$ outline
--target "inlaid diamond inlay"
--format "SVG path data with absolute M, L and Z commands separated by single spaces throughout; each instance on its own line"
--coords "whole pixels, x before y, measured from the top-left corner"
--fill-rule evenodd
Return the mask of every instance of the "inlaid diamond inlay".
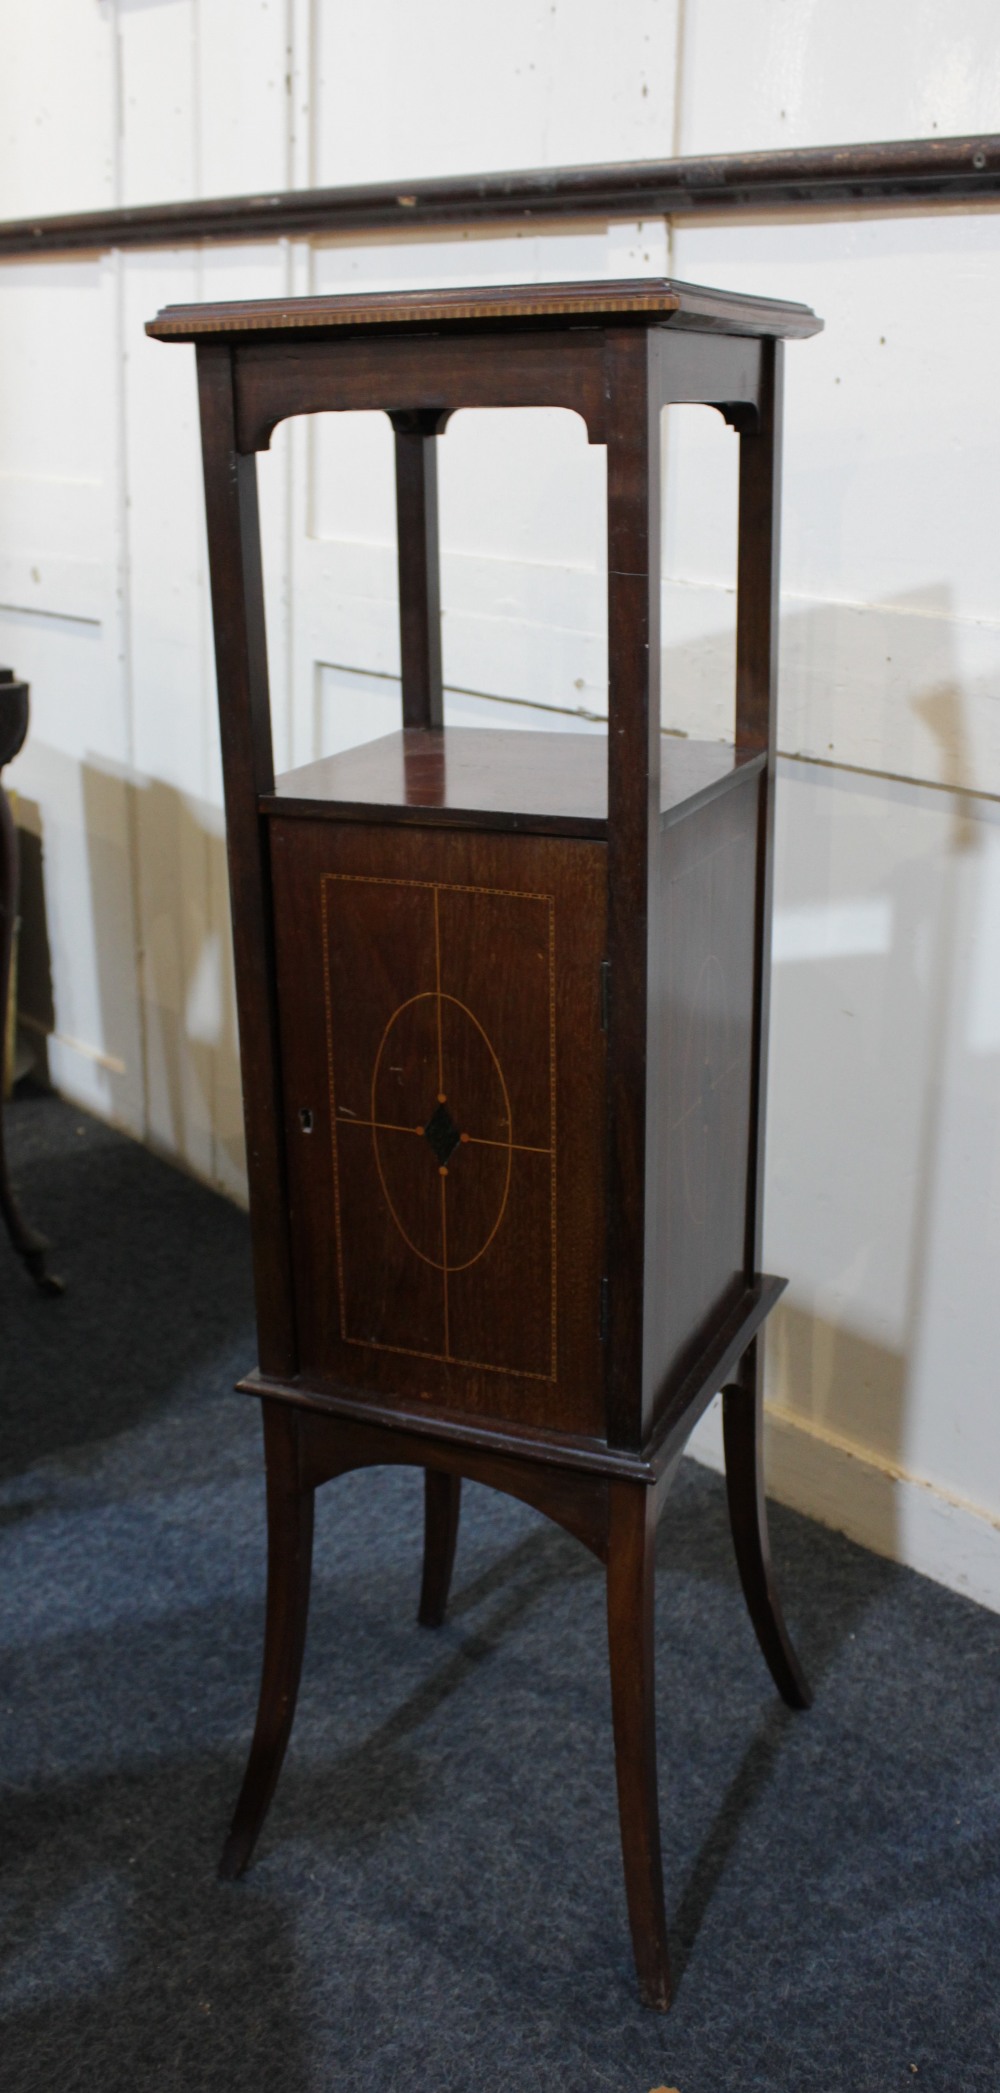
M 424 1129 L 424 1135 L 440 1165 L 444 1167 L 461 1139 L 461 1135 L 444 1101 L 440 1101 L 434 1113 Z

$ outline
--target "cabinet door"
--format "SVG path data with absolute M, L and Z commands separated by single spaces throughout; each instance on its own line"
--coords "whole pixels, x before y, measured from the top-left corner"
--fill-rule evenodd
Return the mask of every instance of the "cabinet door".
M 281 818 L 272 823 L 272 864 L 301 1374 L 447 1410 L 589 1434 L 603 1430 L 603 1361 L 600 1328 L 605 1127 L 599 973 L 604 952 L 605 846 L 581 841 Z

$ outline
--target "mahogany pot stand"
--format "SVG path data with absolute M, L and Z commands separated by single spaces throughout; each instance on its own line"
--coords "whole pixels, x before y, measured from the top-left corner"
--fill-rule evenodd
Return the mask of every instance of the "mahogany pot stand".
M 403 1461 L 426 1470 L 422 1623 L 435 1625 L 447 1606 L 463 1475 L 512 1493 L 568 1529 L 606 1565 L 614 1736 L 626 1891 L 642 1999 L 666 2008 L 669 1973 L 659 1835 L 653 1695 L 653 1570 L 656 1523 L 685 1441 L 715 1391 L 724 1390 L 727 1490 L 739 1570 L 754 1627 L 780 1693 L 800 1708 L 809 1694 L 782 1621 L 769 1560 L 761 1468 L 760 1329 L 784 1282 L 759 1270 L 771 893 L 782 339 L 818 330 L 808 308 L 647 281 L 166 308 L 148 332 L 197 344 L 258 1323 L 259 1367 L 240 1385 L 262 1398 L 267 1471 L 269 1574 L 263 1675 L 255 1736 L 222 1867 L 231 1876 L 246 1867 L 274 1790 L 292 1724 L 306 1632 L 315 1488 L 350 1469 Z M 446 729 L 443 721 L 435 456 L 450 414 L 460 407 L 568 407 L 607 454 L 609 737 Z M 277 780 L 273 770 L 255 461 L 283 417 L 382 409 L 395 428 L 403 729 Z M 662 739 L 660 728 L 660 424 L 663 407 L 679 400 L 716 407 L 739 434 L 740 472 L 735 746 Z

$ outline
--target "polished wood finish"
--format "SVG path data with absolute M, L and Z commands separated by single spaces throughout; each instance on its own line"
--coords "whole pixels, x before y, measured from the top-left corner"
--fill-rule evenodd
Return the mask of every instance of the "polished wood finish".
M 306 1638 L 313 1544 L 315 1487 L 304 1479 L 300 1428 L 296 1413 L 277 1401 L 262 1404 L 267 1479 L 268 1575 L 264 1657 L 256 1726 L 244 1780 L 220 1864 L 220 1875 L 230 1879 L 241 1874 L 247 1865 L 275 1788 L 292 1728 Z
M 609 1445 L 606 1438 L 563 1432 L 548 1425 L 431 1410 L 428 1405 L 387 1398 L 368 1390 L 361 1393 L 299 1374 L 293 1384 L 251 1371 L 237 1385 L 251 1396 L 278 1396 L 338 1422 L 369 1425 L 396 1438 L 417 1436 L 428 1449 L 427 1458 L 438 1464 L 447 1456 L 517 1456 L 519 1476 L 526 1476 L 535 1466 L 566 1472 L 574 1488 L 588 1477 L 632 1480 L 659 1488 L 702 1412 L 729 1377 L 786 1286 L 785 1280 L 761 1274 L 728 1310 L 659 1417 L 647 1444 L 638 1455 Z M 511 1485 L 513 1493 L 534 1504 L 536 1498 Z M 539 1488 L 551 1488 L 551 1476 Z
M 17 833 L 9 801 L 0 780 L 0 1075 L 2 1079 L 19 885 L 19 859 Z M 47 1268 L 47 1241 L 23 1220 L 9 1180 L 4 1138 L 2 1088 L 0 1080 L 0 1211 L 12 1245 L 41 1292 L 52 1296 L 63 1292 L 63 1283 Z M 16 679 L 11 669 L 0 667 L 0 772 L 19 752 L 26 736 L 29 717 L 28 685 Z
M 444 726 L 437 488 L 437 437 L 447 417 L 433 413 L 394 416 L 402 702 L 405 730 Z
M 265 1410 L 272 1398 L 296 1420 L 302 1477 L 313 1488 L 352 1470 L 369 1466 L 416 1465 L 491 1485 L 537 1509 L 574 1536 L 601 1561 L 608 1560 L 608 1477 L 596 1467 L 573 1470 L 568 1464 L 538 1461 L 528 1454 L 523 1432 L 439 1432 L 436 1419 L 379 1414 L 378 1405 L 347 1399 L 312 1396 L 299 1385 L 269 1384 L 252 1374 L 240 1386 L 263 1397 Z M 643 1478 L 648 1487 L 652 1471 Z
M 559 406 L 581 415 L 592 444 L 608 441 L 607 343 L 600 326 L 578 325 L 569 357 L 554 324 L 530 327 L 504 326 L 501 355 L 487 362 L 478 353 L 477 337 L 454 327 L 422 332 L 381 329 L 377 357 L 372 355 L 373 330 L 319 330 L 312 337 L 276 334 L 271 342 L 250 334 L 241 344 L 234 371 L 237 439 L 242 452 L 266 448 L 276 425 L 290 415 L 378 408 L 393 416 L 431 416 L 447 412 L 442 403 L 459 396 L 468 407 Z M 759 404 L 763 345 L 759 340 L 723 334 L 695 335 L 663 326 L 670 346 L 657 357 L 663 404 L 714 404 L 734 426 L 754 427 Z
M 626 1890 L 635 1961 L 643 2004 L 665 2011 L 670 2003 L 670 1972 L 662 1870 L 656 1748 L 654 1642 L 655 1543 L 658 1505 L 653 1492 L 623 1481 L 610 1484 L 607 1611 L 617 1789 Z
M 656 1523 L 687 1436 L 715 1391 L 725 1386 L 730 1513 L 748 1608 L 780 1690 L 803 1705 L 806 1691 L 773 1592 L 761 1480 L 757 1335 L 784 1283 L 758 1269 L 772 831 L 781 339 L 819 325 L 804 309 L 649 282 L 370 297 L 167 312 L 149 331 L 197 341 L 260 1335 L 260 1368 L 241 1384 L 263 1400 L 268 1471 L 270 1598 L 258 1724 L 224 1869 L 244 1866 L 270 1802 L 291 1722 L 305 1636 L 313 1491 L 352 1468 L 398 1461 L 425 1468 L 424 1623 L 441 1622 L 455 1555 L 461 1476 L 510 1492 L 565 1527 L 606 1564 L 614 1736 L 626 1890 L 642 1998 L 662 2009 L 670 1997 L 656 1777 L 653 1672 L 653 1547 Z M 569 406 L 607 449 L 609 673 L 607 736 L 455 731 L 442 726 L 435 451 L 459 406 Z M 275 781 L 272 772 L 253 454 L 285 415 L 383 409 L 396 430 L 403 731 Z M 715 407 L 738 433 L 741 460 L 735 747 L 684 744 L 660 732 L 660 414 L 676 399 Z
M 745 337 L 810 336 L 823 325 L 808 306 L 716 290 L 671 279 L 644 278 L 544 285 L 493 286 L 385 293 L 350 293 L 284 300 L 266 299 L 166 307 L 145 329 L 153 338 L 195 341 L 216 333 L 230 339 L 242 334 L 295 335 L 333 329 L 424 329 L 429 326 L 524 321 L 553 324 L 561 330 L 580 321 L 659 323 L 706 333 L 717 332 Z
M 300 1371 L 315 1385 L 350 1386 L 471 1416 L 547 1421 L 552 1427 L 599 1434 L 603 1417 L 603 1351 L 599 1329 L 604 1241 L 603 1172 L 594 1166 L 592 1131 L 602 1109 L 604 1042 L 599 1001 L 605 898 L 604 852 L 597 846 L 538 838 L 274 820 L 271 846 Z
M 428 1467 L 425 1471 L 425 1532 L 423 1574 L 418 1619 L 421 1626 L 440 1627 L 445 1616 L 458 1536 L 461 1494 L 461 1477 Z
M 607 339 L 608 389 L 615 408 L 607 447 L 609 728 L 608 745 L 608 1101 L 609 1209 L 615 1220 L 608 1239 L 608 1437 L 611 1444 L 637 1449 L 640 1440 L 639 1397 L 643 1379 L 647 1136 L 647 966 L 651 942 L 649 895 L 659 873 L 660 729 L 660 408 L 657 340 L 652 330 L 613 330 Z
M 658 884 L 653 901 L 659 933 L 651 942 L 648 1025 L 651 1124 L 645 1217 L 647 1257 L 658 1278 L 648 1297 L 640 1436 L 645 1440 L 732 1304 L 738 1302 L 757 1261 L 748 1259 L 745 1236 L 751 1132 L 751 1094 L 754 1072 L 755 906 L 757 842 L 761 818 L 762 773 L 756 769 L 733 789 L 705 804 L 699 816 L 673 825 L 660 837 Z
M 608 755 L 605 735 L 450 727 L 446 737 L 414 731 L 390 733 L 373 742 L 315 761 L 277 779 L 274 791 L 261 797 L 261 810 L 287 817 L 328 818 L 335 809 L 337 820 L 483 829 L 607 839 Z M 764 754 L 719 743 L 664 738 L 660 756 L 660 819 L 664 826 L 699 809 L 709 798 L 729 790 L 742 773 L 763 768 Z
M 389 228 L 405 234 L 437 227 L 568 216 L 624 217 L 721 215 L 728 218 L 776 210 L 787 216 L 821 210 L 842 216 L 867 207 L 879 210 L 978 204 L 1000 195 L 1000 134 L 967 135 L 822 146 L 432 178 L 184 201 L 0 222 L 0 257 L 29 254 L 242 240 Z
M 723 1419 L 727 1490 L 732 1534 L 744 1596 L 758 1640 L 779 1692 L 790 1707 L 803 1710 L 811 1704 L 811 1692 L 787 1631 L 777 1591 L 770 1554 L 764 1484 L 763 1453 L 763 1377 L 761 1365 L 761 1339 L 755 1338 L 741 1360 L 737 1380 L 726 1385 L 723 1394 Z
M 556 329 L 508 327 L 503 336 L 503 356 L 483 362 L 476 334 L 456 327 L 425 332 L 382 329 L 331 329 L 302 337 L 292 330 L 269 341 L 251 333 L 240 341 L 234 369 L 237 436 L 242 451 L 268 448 L 274 428 L 286 417 L 323 412 L 381 409 L 390 415 L 428 415 L 446 413 L 449 401 L 458 398 L 468 407 L 562 406 L 582 416 L 592 442 L 605 441 L 606 405 L 601 332 L 597 326 L 581 328 L 572 361 L 558 354 Z M 733 384 L 757 397 L 741 343 L 719 336 L 716 340 L 720 362 L 719 397 L 743 397 Z
M 292 1374 L 297 1366 L 286 1188 L 273 955 L 273 921 L 266 840 L 257 811 L 258 799 L 274 787 L 255 457 L 242 455 L 236 446 L 231 353 L 225 345 L 212 345 L 199 355 L 198 372 L 209 558 L 220 713 L 228 856 L 260 1362 L 267 1372 Z
M 748 1269 L 756 1269 L 762 1245 L 767 1055 L 769 1026 L 778 645 L 783 382 L 783 343 L 773 342 L 766 351 L 758 425 L 740 438 L 736 661 L 736 748 L 765 755 L 765 767 L 760 784 L 755 890 L 753 1060 L 749 1124 L 750 1166 L 748 1171 L 745 1261 Z

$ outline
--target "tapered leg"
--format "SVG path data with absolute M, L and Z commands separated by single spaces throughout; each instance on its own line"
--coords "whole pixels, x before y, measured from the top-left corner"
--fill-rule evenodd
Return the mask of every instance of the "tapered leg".
M 5 791 L 0 785 L 0 1211 L 12 1244 L 39 1289 L 46 1294 L 60 1294 L 63 1290 L 62 1282 L 46 1268 L 46 1240 L 25 1222 L 19 1211 L 8 1179 L 3 1134 L 2 1082 L 5 1036 L 18 888 L 18 862 L 15 826 Z
M 609 1490 L 608 1623 L 616 1770 L 625 1882 L 635 1959 L 643 2004 L 665 2011 L 670 2004 L 670 1976 L 663 1887 L 656 1764 L 654 1685 L 654 1492 L 641 1484 L 612 1482 Z
M 429 1627 L 439 1627 L 444 1620 L 454 1560 L 460 1515 L 461 1481 L 459 1476 L 431 1469 L 425 1469 L 425 1536 L 422 1587 L 418 1616 L 419 1624 Z
M 723 1413 L 726 1478 L 730 1521 L 742 1587 L 755 1632 L 777 1688 L 789 1707 L 804 1709 L 811 1704 L 812 1695 L 786 1629 L 771 1565 L 763 1474 L 763 1381 L 759 1338 L 750 1345 L 741 1363 L 738 1381 L 723 1390 Z
M 314 1491 L 303 1487 L 300 1480 L 299 1420 L 293 1407 L 266 1400 L 262 1402 L 267 1473 L 268 1575 L 264 1658 L 256 1727 L 241 1791 L 219 1869 L 224 1878 L 234 1878 L 246 1869 L 273 1795 L 291 1730 L 301 1671 L 308 1614 L 313 1532 Z

